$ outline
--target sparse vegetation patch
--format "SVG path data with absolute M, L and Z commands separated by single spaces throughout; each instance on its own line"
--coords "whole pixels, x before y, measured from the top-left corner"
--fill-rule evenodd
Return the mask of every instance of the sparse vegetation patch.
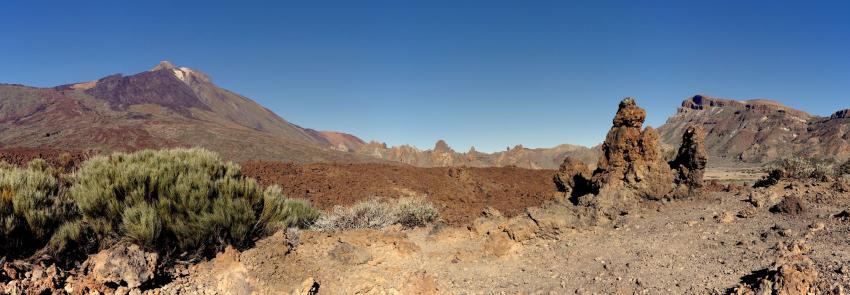
M 767 165 L 768 175 L 756 182 L 755 187 L 766 187 L 774 185 L 783 179 L 806 180 L 828 181 L 837 176 L 841 176 L 846 174 L 845 170 L 850 171 L 850 164 L 846 163 L 837 166 L 833 159 L 826 159 L 799 157 L 792 157 L 779 160 Z
M 349 207 L 335 206 L 332 211 L 320 217 L 314 225 L 315 229 L 329 231 L 363 228 L 374 228 L 378 229 L 398 224 L 406 228 L 422 227 L 437 221 L 440 217 L 436 208 L 423 197 L 408 197 L 392 201 L 375 199 L 374 198 L 359 202 Z

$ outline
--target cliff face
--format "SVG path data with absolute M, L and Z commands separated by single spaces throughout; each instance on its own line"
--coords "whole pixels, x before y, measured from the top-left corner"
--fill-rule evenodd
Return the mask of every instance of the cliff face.
M 700 125 L 706 132 L 706 147 L 713 160 L 731 162 L 762 163 L 794 155 L 844 159 L 850 156 L 850 136 L 846 133 L 850 122 L 850 111 L 846 110 L 839 111 L 829 117 L 814 116 L 802 111 L 790 108 L 774 101 L 766 100 L 751 100 L 741 101 L 697 95 L 684 101 L 675 114 L 668 119 L 658 130 L 664 143 L 674 146 L 680 145 L 682 135 L 689 124 Z

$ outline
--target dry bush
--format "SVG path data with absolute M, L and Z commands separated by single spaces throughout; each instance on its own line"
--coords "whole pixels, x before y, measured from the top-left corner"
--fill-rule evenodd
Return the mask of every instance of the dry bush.
M 5 254 L 25 251 L 44 243 L 67 214 L 67 201 L 59 197 L 59 183 L 56 178 L 51 172 L 47 163 L 39 158 L 30 162 L 27 168 L 20 168 L 5 164 L 0 165 L 0 236 L 2 243 L 0 243 L 0 251 Z
M 783 177 L 793 179 L 820 179 L 824 177 L 829 177 L 834 176 L 835 172 L 833 161 L 815 158 L 793 157 L 790 158 L 782 159 L 772 164 L 772 168 L 784 171 Z
M 836 168 L 836 175 L 840 177 L 846 175 L 850 175 L 850 159 L 848 159 Z
M 439 220 L 439 213 L 434 206 L 423 198 L 401 198 L 396 205 L 396 209 L 397 223 L 398 223 L 407 228 L 421 227 Z
M 100 156 L 89 159 L 73 174 L 70 195 L 79 214 L 75 219 L 68 220 L 51 240 L 54 250 L 61 251 L 72 245 L 125 239 L 155 249 L 173 249 L 192 252 L 214 251 L 228 245 L 243 246 L 259 233 L 265 233 L 269 227 L 308 226 L 319 214 L 307 203 L 282 198 L 279 188 L 262 189 L 255 180 L 242 176 L 239 165 L 221 161 L 218 155 L 205 149 L 194 149 L 148 150 L 128 154 L 118 153 L 108 156 Z
M 379 229 L 395 224 L 399 224 L 407 228 L 421 227 L 439 220 L 439 213 L 431 203 L 420 197 L 412 198 L 404 198 L 390 202 L 375 199 L 371 199 L 359 202 L 349 207 L 335 206 L 331 212 L 320 217 L 313 226 L 319 230 L 330 231 L 363 228 L 374 228 Z
M 833 179 L 837 175 L 841 175 L 840 170 L 840 166 L 836 167 L 834 161 L 828 159 L 824 159 L 797 157 L 792 157 L 776 161 L 768 165 L 768 175 L 755 183 L 757 187 L 764 187 L 773 185 L 777 183 L 782 179 L 788 179 L 803 180 L 812 179 L 822 181 Z

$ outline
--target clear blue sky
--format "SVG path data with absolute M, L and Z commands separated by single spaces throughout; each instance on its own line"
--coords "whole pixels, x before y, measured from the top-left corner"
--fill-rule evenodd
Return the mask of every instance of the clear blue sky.
M 99 78 L 114 73 L 130 74 L 147 70 L 163 59 L 209 73 L 219 85 L 256 100 L 290 121 L 309 128 L 350 132 L 367 140 L 375 139 L 394 145 L 407 143 L 428 149 L 441 137 L 459 151 L 475 145 L 478 150 L 495 151 L 520 143 L 528 147 L 548 147 L 563 143 L 592 145 L 602 141 L 621 97 L 634 96 L 649 112 L 649 125 L 660 126 L 684 98 L 699 93 L 739 99 L 768 97 L 821 116 L 850 105 L 850 1 L 621 1 L 428 1 L 304 1 L 294 2 L 134 1 L 4 1 L 0 2 L 0 82 L 47 86 Z

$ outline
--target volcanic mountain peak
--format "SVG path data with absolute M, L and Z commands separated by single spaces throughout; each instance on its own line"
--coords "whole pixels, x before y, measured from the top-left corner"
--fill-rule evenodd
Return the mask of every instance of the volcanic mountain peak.
M 160 63 L 150 70 L 151 72 L 155 71 L 164 70 L 169 70 L 177 68 L 170 62 L 166 60 L 163 60 L 159 62 Z
M 169 61 L 163 60 L 156 66 L 148 72 L 168 71 L 181 81 L 188 84 L 195 82 L 211 83 L 211 80 L 208 75 L 199 71 L 186 67 L 178 67 L 173 64 Z
M 218 152 L 230 160 L 262 159 L 302 162 L 343 160 L 348 161 L 379 161 L 364 156 L 334 151 L 355 149 L 364 143 L 358 138 L 345 134 L 315 132 L 288 122 L 252 100 L 217 86 L 202 72 L 163 61 L 150 70 L 130 75 L 115 74 L 90 82 L 63 85 L 51 88 L 41 88 L 7 85 L 0 85 L 0 132 L 0 148 L 23 147 L 113 151 L 179 146 L 201 146 Z

